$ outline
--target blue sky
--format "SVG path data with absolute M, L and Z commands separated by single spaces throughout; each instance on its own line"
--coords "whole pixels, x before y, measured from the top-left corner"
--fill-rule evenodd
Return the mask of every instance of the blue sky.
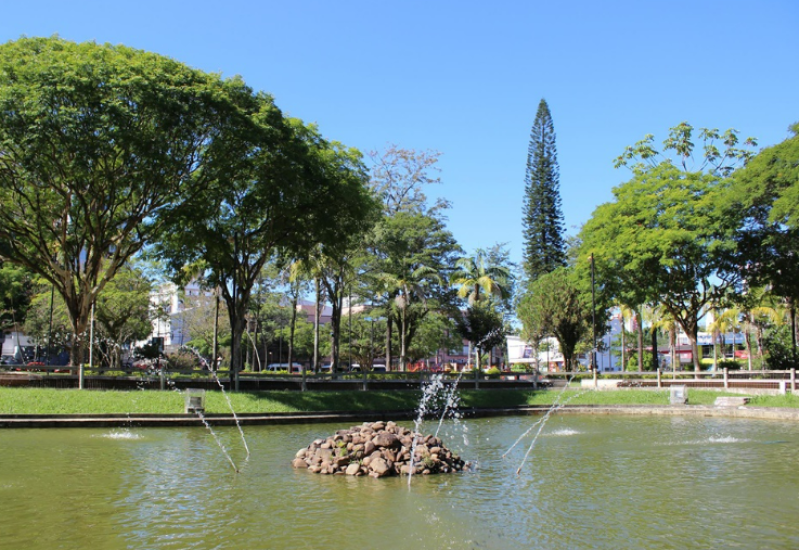
M 427 194 L 452 200 L 448 226 L 466 251 L 507 241 L 514 259 L 521 260 L 521 216 L 525 162 L 530 130 L 540 98 L 547 99 L 556 130 L 563 208 L 569 234 L 588 219 L 596 206 L 611 199 L 611 188 L 629 178 L 629 171 L 613 169 L 613 159 L 629 145 L 651 132 L 660 143 L 670 127 L 686 120 L 696 127 L 734 128 L 768 146 L 788 138 L 788 125 L 799 120 L 798 103 L 799 2 L 792 0 L 728 1 L 485 2 L 271 1 L 84 1 L 77 3 L 29 0 L 4 2 L 0 19 L 0 41 L 57 34 L 68 40 L 118 43 L 166 55 L 203 70 L 242 76 L 253 88 L 270 92 L 284 112 L 318 124 L 323 134 L 367 153 L 393 143 L 405 148 L 439 150 L 442 185 Z

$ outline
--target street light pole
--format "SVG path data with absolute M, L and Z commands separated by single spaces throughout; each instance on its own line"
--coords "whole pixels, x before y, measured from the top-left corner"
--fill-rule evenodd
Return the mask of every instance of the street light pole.
M 349 367 L 348 369 L 351 373 L 352 369 L 352 319 L 351 314 L 352 304 L 351 299 L 352 301 L 351 284 L 348 293 L 348 327 L 349 353 L 348 352 Z
M 49 324 L 48 337 L 47 352 L 46 365 L 49 366 L 50 364 L 51 351 L 52 331 L 53 322 L 54 302 L 54 284 L 51 287 L 50 312 Z
M 594 257 L 592 252 L 590 257 L 591 267 L 591 279 L 592 301 L 592 322 L 593 344 L 591 355 L 591 369 L 596 373 L 596 347 L 597 349 L 596 334 L 595 287 Z

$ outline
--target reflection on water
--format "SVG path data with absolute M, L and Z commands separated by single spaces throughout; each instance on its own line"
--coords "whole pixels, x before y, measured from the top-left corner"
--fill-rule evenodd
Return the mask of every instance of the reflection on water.
M 102 548 L 253 549 L 313 548 L 474 549 L 629 548 L 799 548 L 798 501 L 799 425 L 755 420 L 567 415 L 551 417 L 521 475 L 514 475 L 529 440 L 502 459 L 502 455 L 537 417 L 512 417 L 467 421 L 471 444 L 461 450 L 464 459 L 480 461 L 477 472 L 446 476 L 415 476 L 409 492 L 405 479 L 315 475 L 289 467 L 296 449 L 349 424 L 249 427 L 247 433 L 251 456 L 241 474 L 235 474 L 207 431 L 198 428 L 109 430 L 0 430 L 0 549 Z M 218 428 L 218 434 L 237 461 L 245 457 L 236 428 Z

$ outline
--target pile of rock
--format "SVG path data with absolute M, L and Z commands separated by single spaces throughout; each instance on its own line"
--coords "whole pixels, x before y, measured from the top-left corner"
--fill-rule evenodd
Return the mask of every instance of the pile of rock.
M 409 475 L 411 466 L 411 454 L 415 440 L 413 475 L 423 475 L 461 471 L 469 465 L 442 445 L 440 438 L 431 435 L 423 436 L 391 422 L 373 422 L 338 431 L 331 437 L 314 440 L 308 447 L 298 451 L 292 465 L 296 468 L 306 468 L 315 473 L 381 477 L 393 475 Z

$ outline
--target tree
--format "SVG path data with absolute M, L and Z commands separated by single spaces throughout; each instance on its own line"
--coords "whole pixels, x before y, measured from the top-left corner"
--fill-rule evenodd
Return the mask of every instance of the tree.
M 111 369 L 121 368 L 122 351 L 129 348 L 135 342 L 145 339 L 152 331 L 152 321 L 157 312 L 151 308 L 150 298 L 151 282 L 137 269 L 126 265 L 119 272 L 117 276 L 105 286 L 103 291 L 98 297 L 95 310 L 95 351 L 100 353 L 104 363 Z M 68 349 L 73 344 L 68 313 L 61 295 L 53 295 L 51 285 L 39 285 L 32 300 L 30 312 L 24 327 L 26 333 L 43 351 L 49 348 L 46 355 L 53 356 L 57 350 Z
M 391 365 L 392 337 L 398 311 L 394 306 L 398 293 L 397 287 L 385 284 L 385 276 L 397 279 L 407 278 L 411 272 L 422 265 L 437 269 L 442 277 L 445 270 L 451 268 L 452 256 L 458 249 L 451 234 L 445 230 L 441 211 L 449 207 L 449 202 L 439 198 L 430 206 L 425 191 L 426 187 L 440 183 L 437 164 L 440 153 L 435 151 L 418 151 L 390 145 L 384 153 L 371 152 L 372 165 L 370 183 L 373 193 L 382 203 L 383 216 L 377 223 L 365 243 L 371 258 L 368 266 L 363 269 L 365 290 L 373 296 L 372 304 L 385 312 L 386 318 L 385 343 L 387 367 Z M 410 347 L 416 328 L 416 317 L 421 322 L 430 310 L 426 307 L 406 309 L 406 343 Z M 445 295 L 442 289 L 432 288 L 439 299 Z
M 524 270 L 529 280 L 533 281 L 540 276 L 566 264 L 564 233 L 564 224 L 559 187 L 559 169 L 557 159 L 554 128 L 547 102 L 542 98 L 532 127 L 528 153 L 525 180 L 525 193 L 523 210 Z
M 405 369 L 409 337 L 408 312 L 415 301 L 426 303 L 430 288 L 434 285 L 441 285 L 441 279 L 436 269 L 425 265 L 421 265 L 400 277 L 390 273 L 385 273 L 381 275 L 383 282 L 389 293 L 395 295 L 394 303 L 399 312 L 400 350 L 400 362 L 401 368 Z M 425 313 L 430 310 L 426 308 Z
M 375 151 L 370 152 L 372 163 L 370 185 L 378 199 L 382 201 L 385 216 L 392 216 L 399 212 L 419 213 L 435 216 L 442 210 L 450 206 L 448 201 L 440 198 L 431 206 L 427 205 L 428 199 L 424 191 L 425 186 L 442 183 L 435 173 L 439 171 L 436 165 L 441 153 L 436 151 L 418 151 L 411 149 L 404 149 L 392 144 L 381 154 Z
M 699 321 L 710 303 L 722 296 L 740 280 L 740 270 L 734 256 L 735 244 L 732 237 L 739 223 L 739 217 L 722 212 L 719 206 L 728 198 L 729 180 L 724 177 L 734 167 L 729 164 L 748 159 L 750 152 L 737 147 L 738 140 L 734 130 L 722 134 L 726 148 L 722 154 L 714 144 L 720 136 L 717 130 L 702 129 L 700 133 L 704 142 L 704 156 L 697 172 L 690 164 L 694 148 L 692 140 L 693 128 L 685 122 L 671 129 L 669 137 L 664 142 L 665 150 L 674 152 L 679 160 L 680 169 L 669 159 L 658 160 L 661 156 L 652 146 L 653 137 L 649 136 L 628 149 L 616 162 L 617 167 L 626 165 L 632 160 L 641 160 L 632 166 L 634 178 L 613 190 L 614 202 L 600 205 L 581 231 L 580 257 L 595 256 L 598 276 L 617 299 L 631 306 L 639 306 L 645 303 L 660 303 L 679 324 L 691 342 L 695 370 L 699 370 L 698 348 L 696 342 Z M 751 137 L 746 144 L 755 145 Z
M 494 299 L 498 301 L 507 300 L 510 296 L 508 288 L 511 278 L 510 270 L 503 266 L 490 264 L 485 251 L 477 250 L 473 256 L 461 258 L 456 261 L 456 270 L 450 274 L 450 284 L 458 288 L 458 297 L 467 300 L 469 306 L 484 300 L 490 302 Z
M 503 344 L 507 334 L 505 323 L 501 315 L 487 303 L 475 303 L 460 317 L 456 317 L 456 325 L 458 333 L 472 344 L 477 351 L 477 360 L 474 368 L 476 380 L 481 366 L 483 353 Z
M 672 370 L 676 371 L 678 367 L 678 359 L 676 356 L 676 343 L 678 326 L 677 322 L 673 319 L 661 304 L 653 308 L 652 321 L 652 326 L 654 330 L 660 329 L 668 333 L 669 351 Z
M 528 291 L 519 303 L 517 314 L 524 327 L 525 333 L 552 335 L 558 340 L 566 369 L 570 371 L 575 367 L 574 360 L 576 347 L 591 336 L 591 324 L 592 314 L 590 294 L 580 290 L 580 286 L 577 281 L 579 277 L 575 269 L 564 267 L 543 275 L 531 283 Z
M 212 167 L 212 183 L 194 210 L 177 219 L 168 238 L 163 241 L 160 252 L 169 259 L 173 273 L 180 274 L 184 265 L 201 260 L 207 268 L 205 276 L 211 285 L 219 288 L 227 307 L 232 334 L 231 380 L 242 367 L 242 342 L 252 290 L 266 262 L 278 255 L 285 258 L 301 258 L 318 246 L 335 250 L 352 235 L 365 230 L 374 209 L 374 203 L 365 186 L 366 175 L 358 152 L 322 138 L 315 129 L 295 120 L 285 119 L 269 97 L 258 93 L 242 130 L 236 162 Z
M 385 311 L 387 319 L 386 336 L 387 361 L 391 348 L 391 337 L 395 322 L 404 324 L 405 329 L 399 331 L 400 339 L 405 339 L 406 349 L 412 346 L 412 342 L 418 326 L 431 311 L 453 311 L 454 293 L 444 284 L 460 250 L 451 233 L 446 229 L 442 220 L 432 216 L 416 212 L 399 212 L 390 217 L 384 217 L 367 237 L 366 244 L 369 262 L 363 270 L 362 280 L 366 286 L 363 292 L 369 292 L 374 298 L 373 305 Z M 404 284 L 412 281 L 421 282 L 418 275 L 423 272 L 425 300 L 417 300 L 415 296 L 410 296 L 408 301 L 401 300 L 404 306 L 397 302 Z M 404 322 L 399 318 L 404 315 Z
M 362 246 L 361 236 L 354 235 L 339 246 L 334 248 L 330 248 L 323 252 L 320 258 L 320 279 L 326 295 L 331 304 L 331 319 L 330 323 L 332 364 L 333 372 L 340 367 L 341 337 L 341 327 L 344 299 L 347 298 L 348 312 L 352 313 L 353 301 L 352 303 L 353 288 L 358 281 L 358 277 L 366 260 Z
M 152 284 L 136 267 L 126 266 L 119 270 L 116 277 L 107 284 L 97 299 L 95 316 L 97 339 L 101 344 L 98 348 L 104 355 L 109 368 L 116 369 L 121 367 L 122 351 L 137 341 L 143 340 L 152 332 L 154 311 L 151 307 L 150 296 Z
M 6 262 L 0 264 L 0 330 L 20 324 L 25 322 L 28 309 L 31 304 L 33 275 L 23 267 Z
M 126 261 L 155 239 L 165 223 L 205 188 L 207 159 L 225 157 L 226 129 L 239 114 L 235 98 L 246 92 L 240 80 L 222 81 L 218 76 L 200 72 L 167 58 L 121 46 L 73 43 L 57 38 L 25 38 L 0 46 L 0 257 L 25 267 L 48 282 L 63 298 L 73 330 L 72 364 L 81 363 L 92 304 Z
M 49 359 L 59 354 L 59 350 L 68 350 L 72 342 L 71 324 L 63 300 L 59 294 L 53 293 L 52 285 L 35 285 L 31 291 L 32 296 L 25 322 L 23 326 L 25 333 L 39 348 L 44 350 L 45 362 L 49 363 Z
M 320 366 L 320 347 L 321 343 L 320 338 L 321 312 L 324 302 L 324 287 L 322 281 L 324 276 L 325 260 L 320 246 L 317 246 L 306 254 L 304 259 L 295 261 L 292 265 L 292 276 L 295 277 L 313 280 L 315 302 L 314 311 L 313 351 L 311 365 L 313 372 L 318 373 Z
M 463 339 L 457 330 L 455 321 L 458 317 L 453 315 L 448 311 L 432 311 L 419 323 L 412 340 L 406 351 L 409 362 L 414 363 L 422 359 L 426 360 L 437 355 L 440 349 L 450 350 L 462 347 Z
M 312 360 L 314 351 L 314 327 L 313 323 L 308 322 L 304 316 L 299 316 L 296 320 L 294 332 L 294 342 L 293 346 L 294 360 L 302 360 L 304 365 L 305 360 Z M 279 329 L 276 335 L 282 338 L 287 342 L 290 337 L 290 327 L 287 325 Z M 330 340 L 321 341 L 320 349 L 321 353 L 325 355 L 330 354 Z
M 345 354 L 352 357 L 354 363 L 359 364 L 362 370 L 370 370 L 376 358 L 381 356 L 384 344 L 379 336 L 385 332 L 385 318 L 374 317 L 374 312 L 352 314 L 348 337 L 341 346 Z
M 791 318 L 793 361 L 797 362 L 797 336 L 796 309 L 799 302 L 799 219 L 799 143 L 799 122 L 791 127 L 792 137 L 775 146 L 764 149 L 744 168 L 735 173 L 728 212 L 743 212 L 744 219 L 737 237 L 739 249 L 739 263 L 746 266 L 744 275 L 751 286 L 769 285 L 774 294 L 786 300 Z
M 499 312 L 505 311 L 511 297 L 510 290 L 513 281 L 510 271 L 506 266 L 491 263 L 488 252 L 478 249 L 473 256 L 461 258 L 456 261 L 456 270 L 450 274 L 450 284 L 458 288 L 458 297 L 467 300 L 468 308 L 471 309 L 485 303 L 485 306 Z M 473 342 L 469 339 L 470 347 Z M 494 251 L 496 256 L 496 247 Z
M 737 295 L 735 302 L 742 315 L 745 335 L 745 342 L 748 358 L 748 369 L 752 371 L 752 352 L 750 340 L 750 333 L 754 328 L 757 348 L 759 368 L 763 368 L 764 333 L 767 328 L 782 326 L 785 314 L 779 306 L 779 301 L 766 287 L 760 286 L 751 287 L 747 286 L 744 292 Z
M 230 330 L 227 320 L 226 308 L 225 304 L 220 302 L 215 292 L 210 295 L 202 290 L 199 294 L 191 296 L 182 295 L 183 309 L 180 313 L 180 322 L 190 340 L 185 343 L 203 356 L 215 359 L 213 345 L 215 334 L 217 342 L 229 342 Z M 220 353 L 217 348 L 217 357 Z

